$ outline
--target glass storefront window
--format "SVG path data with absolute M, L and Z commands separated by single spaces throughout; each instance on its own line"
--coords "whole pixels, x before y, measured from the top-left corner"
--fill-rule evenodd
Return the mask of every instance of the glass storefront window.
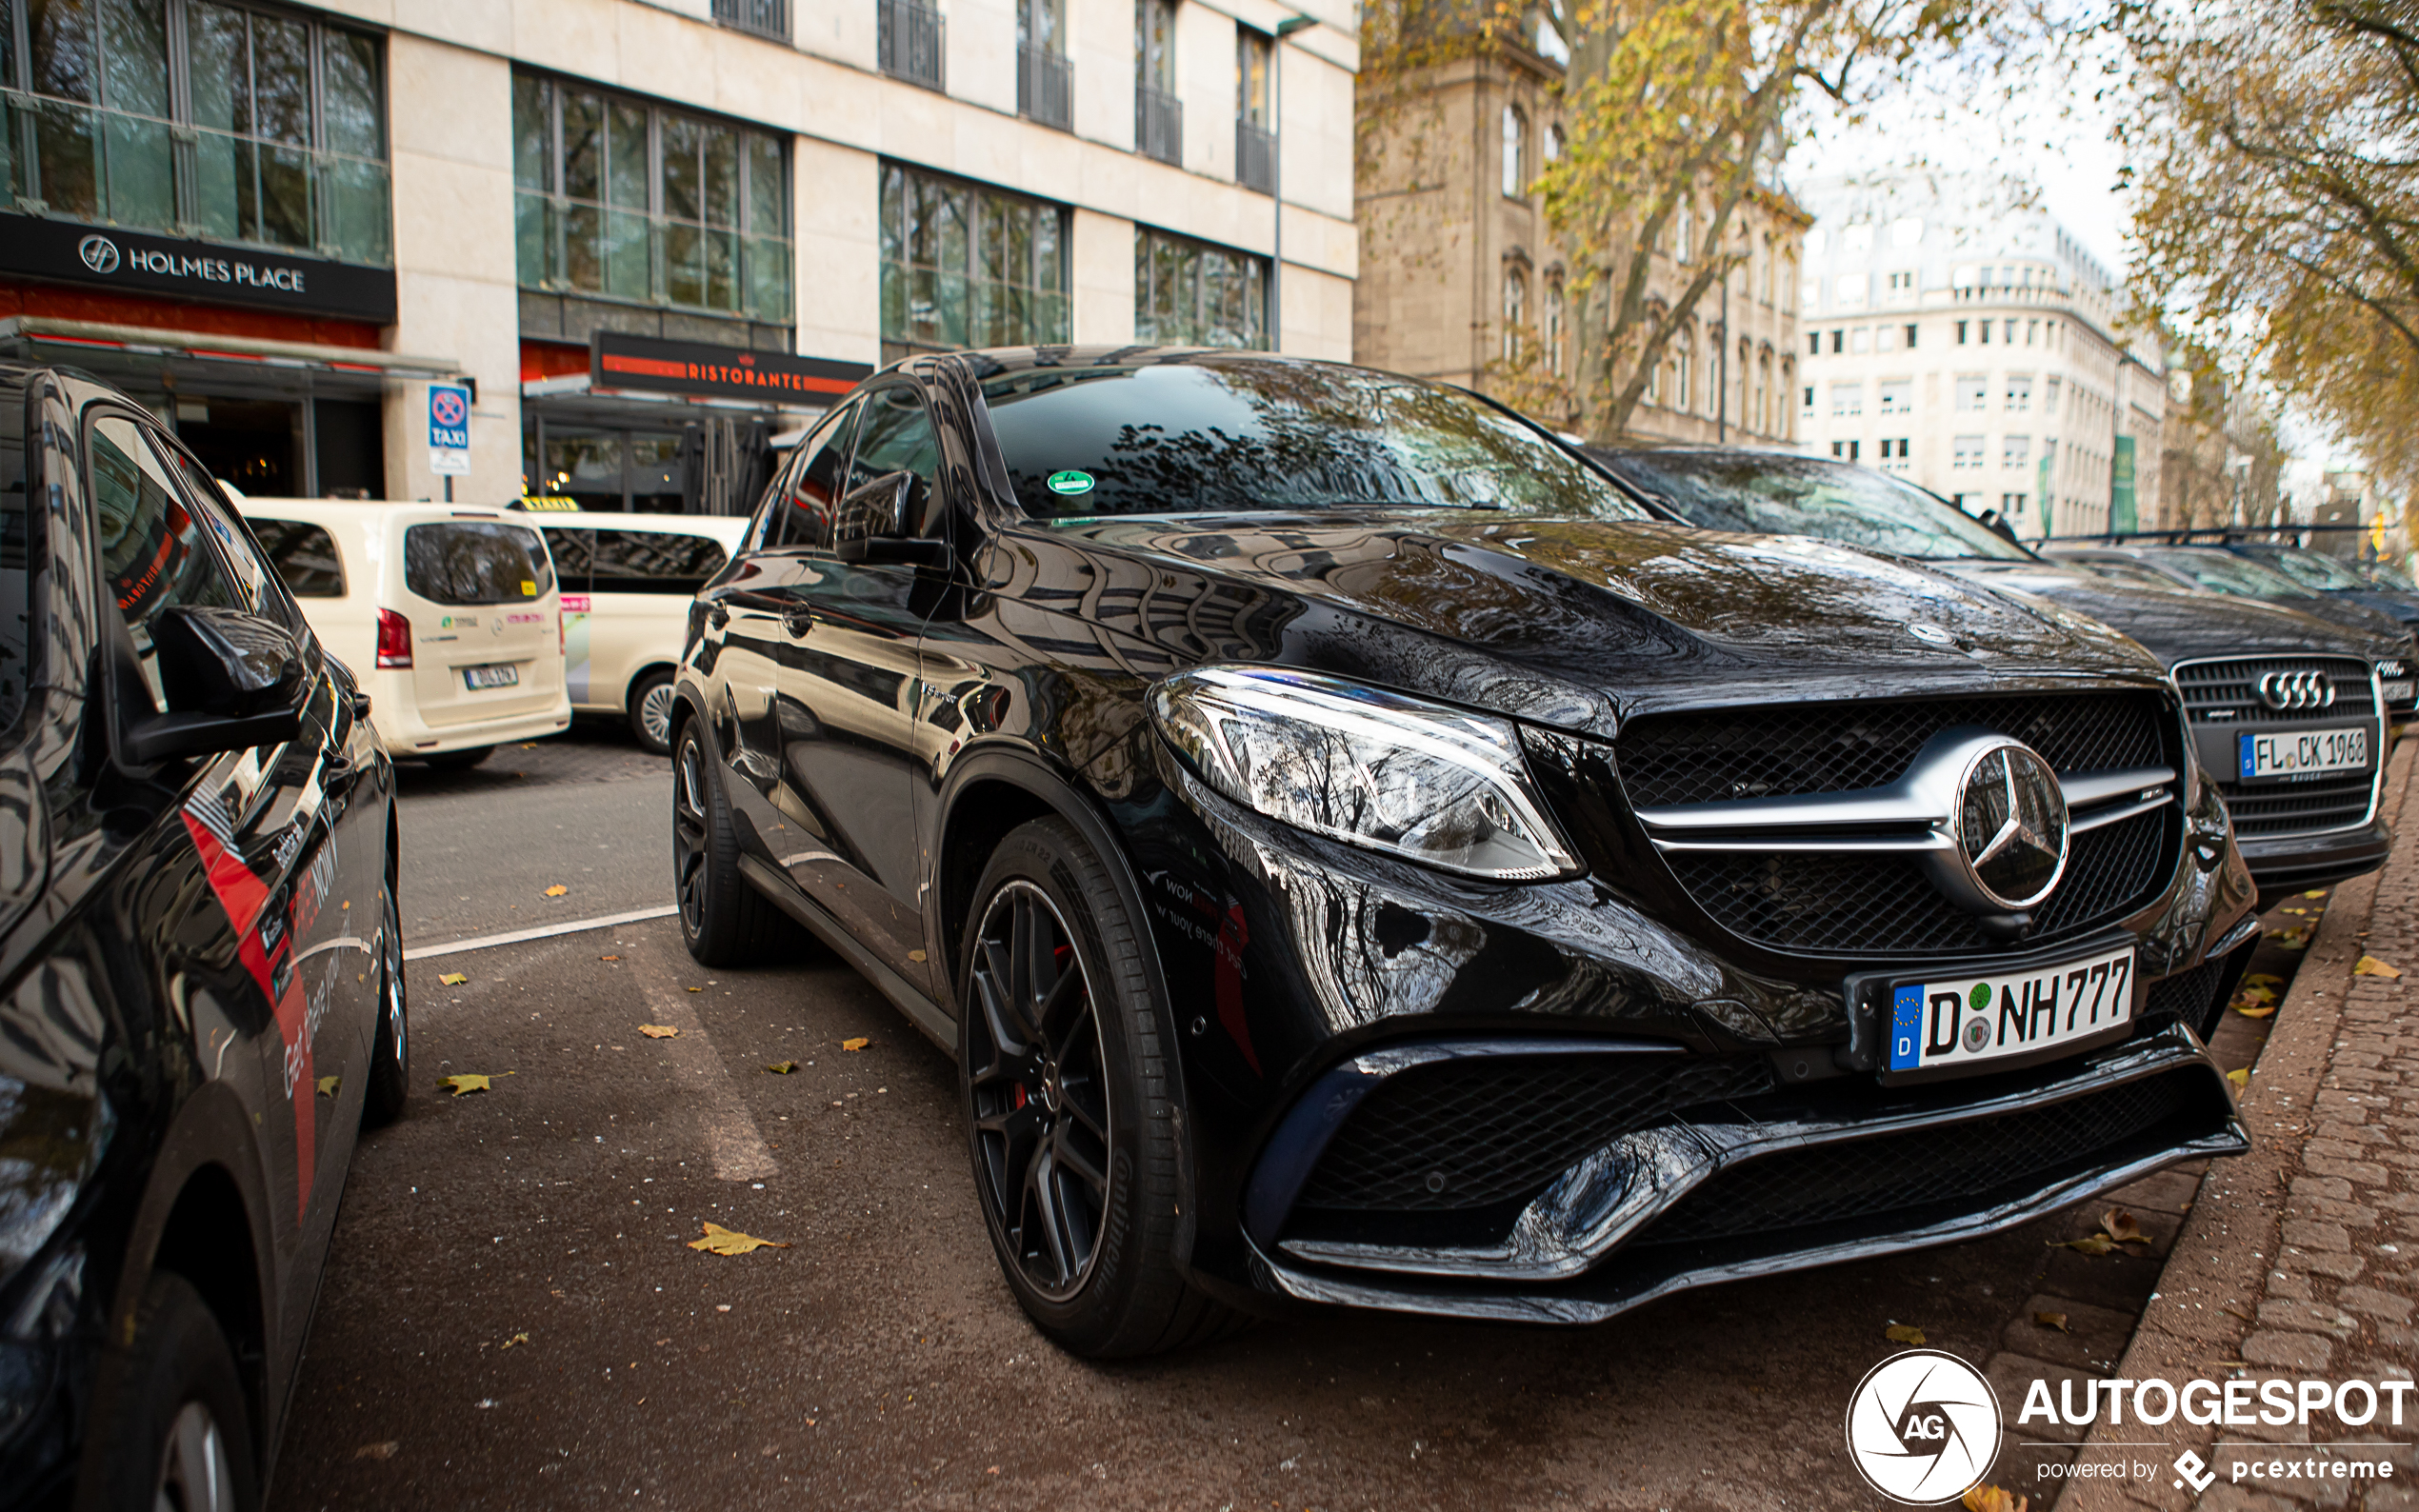
M 543 427 L 543 454 L 524 484 L 529 491 L 573 498 L 585 511 L 685 512 L 688 474 L 683 434 L 549 423 Z M 537 430 L 532 427 L 530 441 L 535 446 Z
M 1068 272 L 1067 211 L 1060 207 L 895 165 L 886 164 L 882 175 L 882 338 L 885 362 L 914 351 L 1068 342 L 1072 332 Z
M 391 264 L 390 210 L 385 140 L 381 43 L 373 36 L 283 12 L 209 0 L 0 0 L 0 168 L 13 207 L 104 224 L 298 249 L 376 267 Z
M 1145 228 L 1136 228 L 1136 341 L 1141 343 L 1263 349 L 1267 348 L 1268 264 L 1265 258 Z
M 777 325 L 791 320 L 791 259 L 786 151 L 776 137 L 550 78 L 516 73 L 513 84 L 518 273 L 523 287 L 738 315 Z

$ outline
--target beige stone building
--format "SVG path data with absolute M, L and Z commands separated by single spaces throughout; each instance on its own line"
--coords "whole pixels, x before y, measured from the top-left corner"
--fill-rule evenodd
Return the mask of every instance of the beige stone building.
M 0 135 L 0 354 L 72 361 L 115 380 L 161 411 L 211 468 L 251 492 L 506 501 L 530 487 L 574 496 L 588 508 L 745 508 L 748 440 L 796 426 L 873 366 L 917 350 L 1035 342 L 1195 342 L 1349 358 L 1356 256 L 1351 152 L 1357 11 L 1347 0 L 91 0 L 91 4 L 0 7 L 0 89 L 46 124 Z M 432 470 L 431 383 L 471 386 L 468 471 L 447 479 Z
M 1361 270 L 1353 288 L 1355 359 L 1367 365 L 1504 393 L 1508 368 L 1542 366 L 1574 393 L 1598 359 L 1602 333 L 1582 328 L 1569 261 L 1552 237 L 1531 184 L 1543 166 L 1558 157 L 1565 133 L 1558 90 L 1562 65 L 1524 47 L 1507 46 L 1493 54 L 1437 67 L 1415 89 L 1364 121 L 1373 139 L 1357 190 Z M 1808 216 L 1783 192 L 1755 193 L 1732 227 L 1732 249 L 1744 258 L 1726 282 L 1709 288 L 1669 345 L 1629 430 L 1641 440 L 1794 442 L 1798 329 L 1794 292 Z M 1681 213 L 1656 255 L 1649 297 L 1669 300 L 1690 280 L 1705 255 L 1706 208 Z M 1569 427 L 1579 419 L 1569 411 L 1537 416 Z

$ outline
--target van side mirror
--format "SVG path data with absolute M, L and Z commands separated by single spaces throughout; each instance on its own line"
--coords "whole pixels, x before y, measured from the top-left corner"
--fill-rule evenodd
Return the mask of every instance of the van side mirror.
M 178 605 L 165 609 L 151 623 L 156 666 L 168 712 L 146 715 L 125 728 L 126 759 L 140 766 L 170 759 L 245 749 L 292 739 L 300 732 L 300 710 L 308 681 L 300 648 L 287 630 L 257 616 L 228 608 Z
M 908 506 L 916 477 L 911 471 L 896 470 L 876 477 L 845 494 L 834 513 L 831 547 L 842 562 L 858 563 L 868 560 L 869 543 L 881 539 L 895 539 L 908 534 Z

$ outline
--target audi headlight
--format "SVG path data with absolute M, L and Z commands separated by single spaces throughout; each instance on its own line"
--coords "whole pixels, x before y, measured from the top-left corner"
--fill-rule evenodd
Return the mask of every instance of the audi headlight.
M 1224 796 L 1293 827 L 1467 875 L 1499 881 L 1529 881 L 1578 871 L 1529 781 L 1514 733 L 1507 724 L 1329 678 L 1289 671 L 1211 667 L 1178 674 L 1153 688 L 1150 702 L 1156 727 L 1194 772 Z

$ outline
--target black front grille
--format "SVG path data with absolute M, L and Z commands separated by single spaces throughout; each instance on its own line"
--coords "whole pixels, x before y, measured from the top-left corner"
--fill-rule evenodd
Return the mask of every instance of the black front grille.
M 1875 1216 L 1950 1203 L 1968 1210 L 2124 1157 L 2134 1143 L 2188 1108 L 2190 1089 L 2180 1079 L 2189 1072 L 2128 1083 L 2105 1091 L 1985 1120 L 1785 1152 L 1743 1163 L 1695 1187 L 1633 1243 L 1650 1244 L 1700 1242 Z
M 1809 705 L 1673 712 L 1642 716 L 1623 732 L 1618 749 L 1622 783 L 1631 805 L 1646 806 L 1838 791 L 1886 786 L 1904 774 L 1919 748 L 1937 732 L 1959 726 L 1979 726 L 2026 743 L 2060 772 L 2171 765 L 2167 732 L 2172 726 L 2159 694 L 2138 692 Z
M 2189 971 L 2150 984 L 2139 1023 L 2146 1028 L 2160 1021 L 2174 1019 L 2186 1024 L 2206 1042 L 2213 1035 L 2222 1006 L 2214 1001 L 2222 977 L 2229 966 L 2229 958 L 2211 958 Z
M 1911 859 L 1899 855 L 1844 852 L 1825 853 L 1680 852 L 1665 857 L 1680 884 L 1715 922 L 1734 935 L 1773 949 L 1850 955 L 1992 950 L 2009 946 L 1984 933 L 1973 917 L 1950 905 Z M 2037 909 L 2028 947 L 2099 925 L 2141 906 L 2161 889 L 2171 872 L 2177 826 L 2167 808 L 2073 835 L 2067 871 L 2049 899 Z
M 2376 717 L 2369 664 L 2356 659 L 2328 657 L 2255 657 L 2179 665 L 2174 674 L 2192 723 L 2253 721 L 2279 723 L 2365 722 Z M 2305 671 L 2323 672 L 2334 686 L 2335 701 L 2327 707 L 2296 710 L 2271 710 L 2257 694 L 2258 679 L 2270 672 L 2288 673 Z
M 1604 1055 L 1450 1059 L 1401 1071 L 1368 1096 L 1330 1143 L 1299 1197 L 1301 1206 L 1342 1211 L 1449 1212 L 1531 1197 L 1582 1157 L 1624 1133 L 1690 1105 L 1761 1093 L 1773 1085 L 1769 1064 L 1760 1058 Z
M 2239 835 L 2246 837 L 2275 836 L 2322 831 L 2359 825 L 2368 818 L 2375 783 L 2374 772 L 2331 775 L 2285 785 L 2219 783 Z

